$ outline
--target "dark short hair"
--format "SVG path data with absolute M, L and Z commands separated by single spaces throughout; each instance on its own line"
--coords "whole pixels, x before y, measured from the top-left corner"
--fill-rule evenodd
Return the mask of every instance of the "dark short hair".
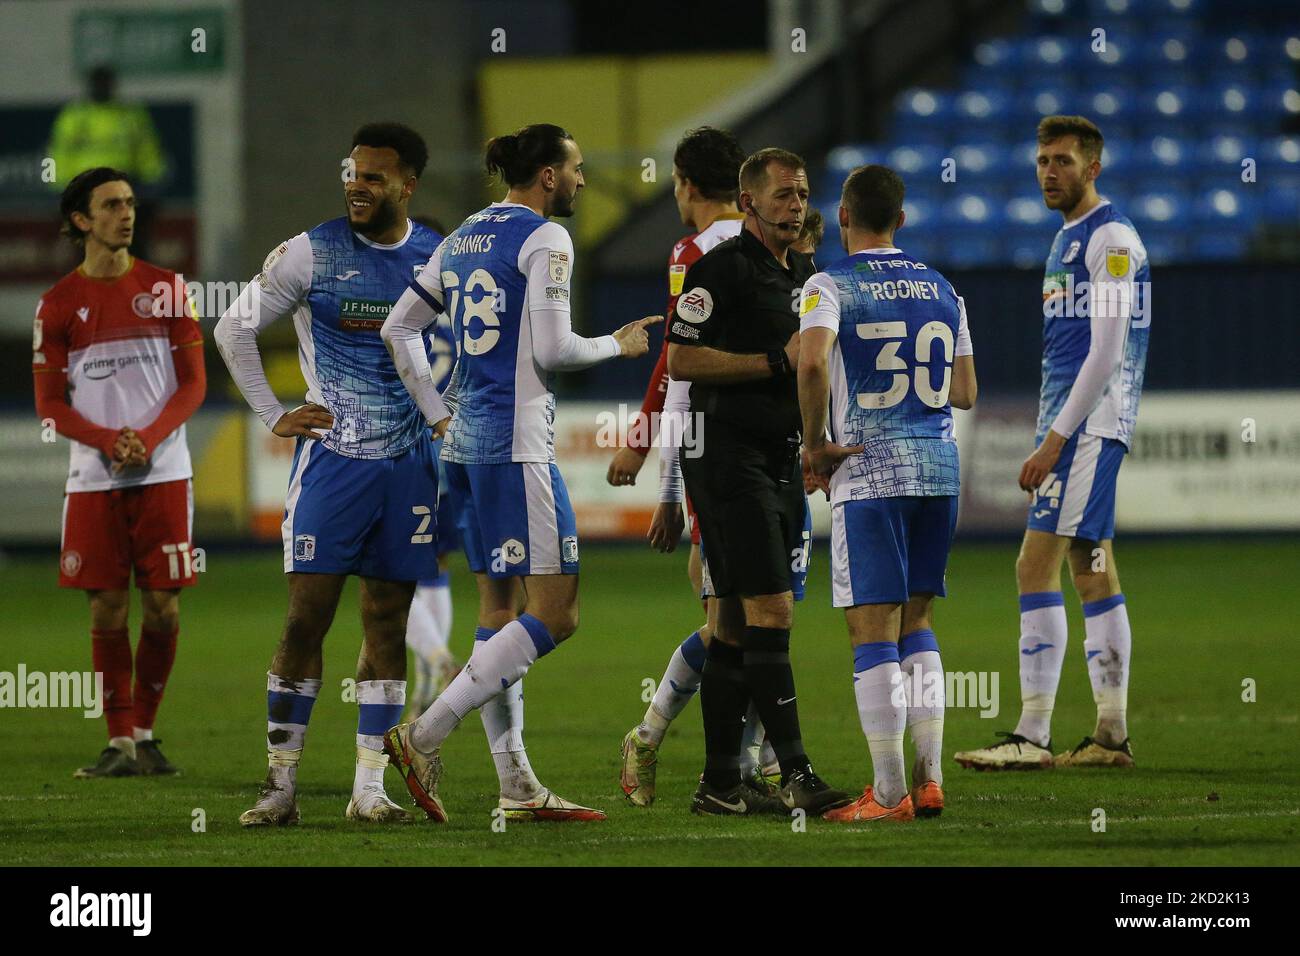
M 513 133 L 494 137 L 487 143 L 485 151 L 485 168 L 489 174 L 497 176 L 508 186 L 522 186 L 532 182 L 542 167 L 561 165 L 566 158 L 565 142 L 574 140 L 572 136 L 560 126 L 542 123 L 526 126 Z
M 124 181 L 130 184 L 130 180 L 126 173 L 110 167 L 94 167 L 80 173 L 71 180 L 65 188 L 60 198 L 61 233 L 79 245 L 84 242 L 85 233 L 72 222 L 72 214 L 77 211 L 84 215 L 89 215 L 90 200 L 95 189 L 102 184 L 117 181 Z
M 814 207 L 810 207 L 805 216 L 799 240 L 808 242 L 814 247 L 820 246 L 824 235 L 824 219 L 820 211 Z
M 755 189 L 766 183 L 769 165 L 775 163 L 789 169 L 802 170 L 807 168 L 804 159 L 791 151 L 776 147 L 766 147 L 750 155 L 741 166 L 739 174 L 739 184 L 742 191 Z
M 397 153 L 400 165 L 412 171 L 417 178 L 421 176 L 427 164 L 428 152 L 425 142 L 418 132 L 403 124 L 395 122 L 376 122 L 363 125 L 356 132 L 352 140 L 352 147 L 363 146 L 374 148 L 391 148 Z
M 903 180 L 895 171 L 883 165 L 863 165 L 852 170 L 843 185 L 842 200 L 851 226 L 880 234 L 887 233 L 895 229 L 903 203 L 905 190 Z
M 678 143 L 673 156 L 673 162 L 682 177 L 689 180 L 705 198 L 716 201 L 735 202 L 737 198 L 737 185 L 740 168 L 745 159 L 745 155 L 734 135 L 728 131 L 708 126 L 704 126 L 687 131 Z
M 1088 162 L 1100 160 L 1104 143 L 1104 137 L 1095 123 L 1083 116 L 1052 115 L 1043 118 L 1039 123 L 1037 129 L 1037 141 L 1040 146 L 1053 141 L 1063 136 L 1073 135 L 1078 138 L 1081 153 Z

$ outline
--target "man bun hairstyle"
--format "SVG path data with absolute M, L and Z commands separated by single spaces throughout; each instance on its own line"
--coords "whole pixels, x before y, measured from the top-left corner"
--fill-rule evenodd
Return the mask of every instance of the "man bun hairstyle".
M 672 160 L 682 177 L 690 181 L 705 199 L 736 203 L 738 196 L 737 185 L 740 167 L 745 160 L 745 155 L 734 135 L 728 131 L 704 125 L 687 131 L 677 144 Z
M 398 155 L 400 164 L 418 178 L 422 175 L 428 161 L 428 151 L 424 140 L 415 130 L 401 123 L 385 121 L 366 124 L 357 130 L 352 140 L 352 147 L 363 146 L 374 148 L 392 148 Z
M 905 191 L 903 180 L 893 169 L 882 165 L 863 165 L 852 170 L 843 185 L 841 201 L 845 208 L 851 226 L 878 234 L 887 234 L 895 229 L 903 203 Z
M 1042 118 L 1037 128 L 1037 141 L 1040 146 L 1064 136 L 1073 135 L 1077 137 L 1082 155 L 1087 162 L 1100 161 L 1104 143 L 1103 135 L 1097 125 L 1084 116 L 1053 115 Z
M 65 188 L 60 198 L 61 233 L 79 245 L 84 243 L 86 233 L 72 222 L 72 213 L 79 212 L 88 216 L 91 196 L 97 187 L 109 182 L 124 181 L 130 184 L 130 180 L 126 173 L 110 167 L 94 167 L 80 173 L 71 180 Z
M 567 157 L 565 143 L 574 139 L 564 128 L 551 124 L 534 124 L 522 128 L 514 133 L 493 137 L 487 144 L 485 152 L 485 168 L 490 175 L 498 177 L 509 187 L 524 186 L 532 182 L 542 167 L 561 165 Z

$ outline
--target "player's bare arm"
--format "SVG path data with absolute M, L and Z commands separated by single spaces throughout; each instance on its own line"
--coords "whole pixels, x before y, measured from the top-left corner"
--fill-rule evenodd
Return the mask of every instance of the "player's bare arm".
M 671 553 L 675 550 L 685 528 L 684 517 L 681 502 L 660 502 L 656 507 L 647 536 L 651 548 L 662 553 Z
M 954 358 L 952 383 L 949 394 L 949 402 L 955 408 L 966 410 L 973 408 L 977 397 L 978 389 L 973 355 L 958 355 Z
M 836 331 L 821 327 L 811 327 L 799 333 L 798 393 L 803 424 L 804 447 L 814 486 L 827 490 L 826 481 L 843 460 L 864 450 L 864 446 L 841 446 L 827 439 L 827 415 L 830 391 L 829 355 L 836 338 Z

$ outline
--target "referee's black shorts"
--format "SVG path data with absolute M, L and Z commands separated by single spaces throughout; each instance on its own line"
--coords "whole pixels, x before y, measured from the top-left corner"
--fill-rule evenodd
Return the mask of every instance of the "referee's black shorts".
M 778 594 L 792 590 L 792 563 L 800 559 L 806 505 L 796 448 L 784 441 L 760 440 L 708 419 L 700 446 L 702 454 L 694 459 L 683 453 L 680 463 L 687 490 L 694 506 L 714 597 Z

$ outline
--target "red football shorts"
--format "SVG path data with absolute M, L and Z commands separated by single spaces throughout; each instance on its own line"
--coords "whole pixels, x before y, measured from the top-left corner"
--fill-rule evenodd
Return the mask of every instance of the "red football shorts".
M 191 547 L 193 501 L 191 479 L 186 479 L 105 491 L 73 492 L 65 494 L 62 530 L 59 586 L 91 590 L 119 590 L 129 588 L 132 568 L 139 589 L 162 590 L 191 586 L 197 582 Z
M 695 516 L 693 505 L 688 494 L 683 497 L 685 497 L 687 520 L 690 533 L 690 540 L 693 546 L 698 546 L 701 544 L 701 537 L 699 528 Z

